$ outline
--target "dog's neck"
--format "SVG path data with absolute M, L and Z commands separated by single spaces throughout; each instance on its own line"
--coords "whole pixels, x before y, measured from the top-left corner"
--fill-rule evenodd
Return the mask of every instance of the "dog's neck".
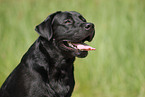
M 75 57 L 66 56 L 65 52 L 63 52 L 58 48 L 56 43 L 55 40 L 48 41 L 45 39 L 41 37 L 39 37 L 37 41 L 39 42 L 39 50 L 44 54 L 42 55 L 46 55 L 44 56 L 49 58 L 50 59 L 54 59 L 49 61 L 55 62 L 53 64 L 57 65 L 55 66 L 62 64 L 64 64 L 64 60 L 66 64 L 73 65 L 73 63 L 75 59 Z

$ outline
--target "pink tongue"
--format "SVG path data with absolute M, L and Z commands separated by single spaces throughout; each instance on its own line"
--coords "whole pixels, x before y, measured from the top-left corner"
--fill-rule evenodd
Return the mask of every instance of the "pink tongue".
M 96 49 L 84 43 L 82 44 L 77 44 L 73 43 L 73 46 L 74 44 L 77 48 L 77 49 L 86 51 L 95 50 L 96 50 Z

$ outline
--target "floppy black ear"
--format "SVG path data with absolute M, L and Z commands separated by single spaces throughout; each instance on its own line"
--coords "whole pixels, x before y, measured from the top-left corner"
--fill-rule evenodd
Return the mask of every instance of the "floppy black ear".
M 53 35 L 52 28 L 52 22 L 55 15 L 61 12 L 62 11 L 58 11 L 48 16 L 43 22 L 36 26 L 35 31 L 39 33 L 39 35 L 47 39 L 48 40 L 50 40 L 51 39 Z

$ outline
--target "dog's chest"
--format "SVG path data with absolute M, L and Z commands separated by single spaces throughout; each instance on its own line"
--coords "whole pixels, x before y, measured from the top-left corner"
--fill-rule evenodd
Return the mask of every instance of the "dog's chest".
M 49 84 L 52 89 L 53 90 L 54 90 L 57 95 L 61 95 L 61 97 L 63 97 L 71 92 L 74 87 L 74 76 L 71 76 L 74 74 L 71 75 L 65 71 L 63 70 L 59 70 L 61 71 L 57 71 L 56 74 L 55 72 L 52 78 L 49 83 Z
M 58 95 L 62 95 L 66 94 L 72 90 L 74 86 L 74 82 L 73 67 L 73 62 L 72 62 L 65 60 L 60 61 L 62 62 L 57 62 L 57 64 L 53 65 L 56 67 L 52 67 L 50 71 L 51 71 L 49 77 L 49 83 L 51 87 L 52 88 L 54 89 L 56 93 L 60 94 Z

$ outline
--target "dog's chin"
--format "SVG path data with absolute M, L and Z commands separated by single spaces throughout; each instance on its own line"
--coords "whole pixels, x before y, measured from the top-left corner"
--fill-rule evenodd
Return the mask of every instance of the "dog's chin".
M 84 58 L 88 55 L 88 51 L 76 51 L 78 52 L 74 52 L 74 56 L 78 57 L 79 58 Z

